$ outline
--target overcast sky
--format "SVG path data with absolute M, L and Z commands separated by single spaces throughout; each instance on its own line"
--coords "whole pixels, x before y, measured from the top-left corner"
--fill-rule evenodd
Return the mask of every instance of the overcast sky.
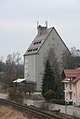
M 80 49 L 80 0 L 0 0 L 0 57 L 2 56 L 6 57 L 9 54 L 15 52 L 20 52 L 21 55 L 24 55 L 25 52 L 36 35 L 37 33 L 37 19 L 41 25 L 45 25 L 45 22 L 47 19 L 48 23 L 48 27 L 50 27 L 54 26 L 65 43 L 68 47 L 69 48 L 73 47 L 74 46 L 79 49 Z

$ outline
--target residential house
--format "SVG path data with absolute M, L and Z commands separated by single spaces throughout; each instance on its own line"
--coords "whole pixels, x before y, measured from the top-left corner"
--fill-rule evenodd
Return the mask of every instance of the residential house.
M 76 68 L 78 69 L 72 69 L 74 70 L 69 69 L 65 69 L 63 73 L 63 77 L 64 77 L 62 81 L 64 84 L 64 88 L 65 98 L 65 102 L 70 103 L 72 103 L 74 105 L 78 105 L 79 107 L 80 103 L 80 68 Z
M 44 70 L 44 66 L 43 64 L 44 60 L 44 56 L 45 58 L 48 54 L 51 48 L 54 48 L 54 50 L 56 57 L 59 60 L 57 61 L 61 61 L 62 55 L 65 50 L 67 50 L 69 52 L 68 48 L 67 47 L 56 30 L 54 27 L 48 28 L 47 29 L 47 24 L 45 27 L 40 25 L 37 28 L 38 32 L 36 36 L 27 50 L 24 55 L 24 78 L 27 80 L 32 81 L 36 83 L 36 89 L 37 91 L 41 91 L 42 82 L 42 78 Z

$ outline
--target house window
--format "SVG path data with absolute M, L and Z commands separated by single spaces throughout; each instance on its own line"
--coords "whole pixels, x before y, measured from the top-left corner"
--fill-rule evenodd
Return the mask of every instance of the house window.
M 38 49 L 39 48 L 34 48 L 33 51 L 37 51 Z
M 40 41 L 36 41 L 38 42 L 34 42 L 34 45 L 39 44 L 42 42 Z
M 28 52 L 31 52 L 32 50 L 33 49 L 29 49 Z
M 72 86 L 70 82 L 70 91 L 72 88 Z
M 72 93 L 70 93 L 70 99 L 72 99 Z
M 72 87 L 71 80 L 70 78 L 70 84 L 69 82 L 70 89 L 71 91 Z
M 32 48 L 34 49 L 29 49 L 28 52 L 35 51 L 39 50 L 37 49 L 39 48 Z

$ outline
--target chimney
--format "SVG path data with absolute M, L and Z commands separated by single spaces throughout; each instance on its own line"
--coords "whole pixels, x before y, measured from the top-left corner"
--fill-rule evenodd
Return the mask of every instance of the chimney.
M 47 22 L 45 22 L 46 26 L 44 27 L 40 25 L 39 24 L 37 21 L 37 27 L 38 33 L 40 36 L 42 32 L 47 29 Z

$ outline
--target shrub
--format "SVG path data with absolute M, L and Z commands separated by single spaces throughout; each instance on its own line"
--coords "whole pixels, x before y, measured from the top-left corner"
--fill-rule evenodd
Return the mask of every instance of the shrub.
M 8 99 L 13 100 L 17 102 L 23 103 L 21 102 L 23 102 L 23 98 L 22 94 L 21 94 L 18 92 L 16 92 L 16 88 L 9 88 L 8 91 L 9 95 L 8 93 Z
M 53 90 L 49 89 L 44 95 L 45 100 L 47 100 L 48 101 L 52 99 L 54 94 Z
M 15 101 L 19 103 L 23 103 L 23 97 L 21 93 L 16 93 L 15 96 Z
M 16 89 L 14 88 L 8 88 L 8 95 L 10 100 L 15 100 Z

